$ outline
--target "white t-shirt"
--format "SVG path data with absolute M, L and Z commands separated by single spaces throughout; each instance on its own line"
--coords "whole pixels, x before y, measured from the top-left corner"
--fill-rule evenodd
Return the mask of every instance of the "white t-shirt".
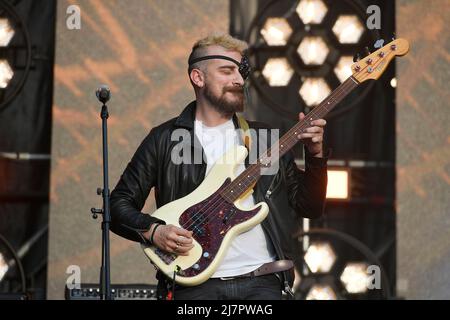
M 260 224 L 259 224 L 252 229 L 237 236 L 233 241 L 219 267 L 213 275 L 212 278 L 236 276 L 250 272 L 258 268 L 263 264 L 275 260 L 275 255 L 270 240 L 266 236 Z M 232 120 L 231 119 L 225 123 L 214 127 L 207 127 L 201 121 L 195 120 L 195 133 L 203 148 L 206 158 L 207 165 L 206 176 L 214 164 L 218 159 L 232 147 L 241 144 Z M 241 203 L 244 208 L 248 208 L 255 205 L 253 195 L 248 195 Z M 236 173 L 239 174 L 245 170 L 245 163 L 239 165 Z

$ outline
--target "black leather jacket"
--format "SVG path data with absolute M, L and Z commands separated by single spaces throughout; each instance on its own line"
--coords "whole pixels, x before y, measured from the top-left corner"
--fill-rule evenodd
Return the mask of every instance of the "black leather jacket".
M 187 106 L 180 115 L 152 129 L 143 141 L 127 166 L 117 185 L 111 194 L 111 230 L 115 233 L 130 240 L 144 243 L 148 241 L 142 237 L 142 232 L 147 231 L 152 223 L 161 221 L 141 211 L 152 187 L 155 187 L 156 204 L 158 208 L 190 193 L 196 189 L 204 179 L 207 165 L 204 161 L 200 164 L 174 164 L 171 160 L 171 151 L 179 141 L 171 141 L 171 135 L 174 130 L 180 128 L 187 129 L 191 134 L 191 139 L 196 139 L 194 132 L 195 108 L 195 101 Z M 288 152 L 281 158 L 277 175 L 262 175 L 254 187 L 255 203 L 265 201 L 268 205 L 270 210 L 266 219 L 262 222 L 262 226 L 271 241 L 279 259 L 293 259 L 299 252 L 298 242 L 291 235 L 298 230 L 302 218 L 316 218 L 321 216 L 323 212 L 326 192 L 327 176 L 326 163 L 328 158 L 316 158 L 306 154 L 304 171 L 297 168 L 292 152 Z M 285 285 L 292 286 L 294 276 L 289 272 L 285 272 L 282 279 Z M 257 122 L 248 121 L 250 129 L 269 128 L 268 126 Z M 237 128 L 238 126 L 237 116 L 232 117 Z M 259 147 L 258 141 L 252 141 L 252 146 Z M 192 143 L 192 148 L 197 147 Z

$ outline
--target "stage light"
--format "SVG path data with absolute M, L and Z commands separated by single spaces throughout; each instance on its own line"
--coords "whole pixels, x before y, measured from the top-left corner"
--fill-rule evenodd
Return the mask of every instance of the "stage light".
M 305 261 L 312 273 L 326 273 L 330 271 L 336 259 L 336 256 L 333 249 L 329 243 L 325 242 L 313 242 L 308 248 L 306 252 L 304 257 Z
M 14 74 L 13 70 L 11 68 L 6 60 L 0 60 L 0 88 L 3 89 L 7 87 Z
M 292 76 L 294 71 L 290 65 L 286 58 L 270 58 L 267 62 L 263 69 L 262 73 L 265 78 L 270 86 L 286 86 L 289 82 Z
M 346 170 L 328 170 L 328 178 L 326 198 L 329 199 L 349 199 L 349 172 Z
M 331 92 L 331 90 L 328 85 L 323 78 L 307 78 L 303 83 L 299 91 L 300 95 L 307 105 L 307 106 L 312 107 L 317 105 L 327 97 Z
M 0 253 L 0 282 L 1 282 L 8 271 L 9 269 L 7 262 L 6 262 L 2 253 Z
M 352 294 L 363 293 L 367 291 L 370 278 L 367 272 L 368 265 L 365 263 L 348 263 L 345 268 L 340 278 L 345 288 L 348 292 Z
M 267 44 L 270 46 L 281 46 L 286 45 L 289 38 L 292 33 L 292 29 L 289 24 L 287 20 L 283 18 L 269 18 L 265 23 L 264 27 L 260 31 Z
M 322 0 L 301 0 L 299 4 L 296 9 L 297 13 L 305 25 L 306 24 L 317 24 L 321 23 L 327 11 L 327 7 Z
M 329 52 L 329 48 L 321 37 L 305 37 L 301 42 L 297 50 L 297 52 L 303 61 L 307 65 L 319 65 L 323 64 Z
M 396 88 L 397 86 L 397 80 L 395 77 L 391 79 L 390 84 L 393 88 Z
M 4 18 L 0 18 L 0 47 L 6 47 L 9 43 L 13 37 L 15 33 L 8 19 Z
M 340 43 L 345 44 L 353 44 L 358 42 L 360 38 L 364 31 L 364 28 L 357 16 L 351 15 L 341 15 L 337 20 L 332 29 L 334 33 L 337 37 Z
M 351 65 L 352 67 L 353 62 L 353 58 L 350 56 L 342 56 L 339 60 L 335 68 L 334 67 L 334 71 L 341 83 L 348 79 L 352 74 Z
M 314 285 L 309 291 L 306 297 L 306 300 L 338 300 L 334 291 L 330 286 L 326 285 Z

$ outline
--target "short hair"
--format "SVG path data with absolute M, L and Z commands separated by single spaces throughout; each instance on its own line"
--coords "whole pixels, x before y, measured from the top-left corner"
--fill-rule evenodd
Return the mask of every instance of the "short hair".
M 248 45 L 246 42 L 233 37 L 231 35 L 222 33 L 215 33 L 197 41 L 193 46 L 191 53 L 189 57 L 188 62 L 192 60 L 203 56 L 207 50 L 207 47 L 217 45 L 229 50 L 236 51 L 243 55 L 244 51 L 248 49 Z M 195 68 L 200 68 L 201 61 L 188 66 L 188 75 Z

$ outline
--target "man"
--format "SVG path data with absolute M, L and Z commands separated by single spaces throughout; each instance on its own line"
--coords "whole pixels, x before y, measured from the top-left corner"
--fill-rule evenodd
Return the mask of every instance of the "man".
M 228 35 L 214 35 L 196 42 L 189 58 L 189 75 L 197 100 L 188 105 L 180 115 L 152 129 L 132 158 L 111 196 L 112 231 L 128 239 L 146 244 L 150 243 L 165 251 L 186 256 L 193 247 L 193 231 L 173 226 L 141 212 L 151 188 L 155 187 L 156 206 L 159 207 L 189 194 L 198 187 L 213 165 L 222 154 L 237 144 L 244 144 L 236 130 L 241 123 L 235 113 L 243 111 L 244 102 L 243 85 L 247 70 L 243 57 L 247 44 Z M 279 160 L 279 170 L 273 175 L 262 175 L 252 191 L 242 202 L 249 206 L 264 200 L 271 210 L 265 220 L 250 230 L 239 235 L 234 239 L 220 265 L 211 278 L 198 286 L 190 287 L 174 286 L 165 276 L 158 272 L 160 298 L 175 288 L 177 299 L 281 299 L 283 289 L 289 292 L 293 282 L 293 272 L 291 260 L 296 254 L 295 240 L 291 235 L 297 230 L 301 217 L 316 218 L 322 215 L 326 191 L 327 176 L 322 144 L 325 120 L 321 119 L 312 122 L 310 127 L 297 137 L 306 145 L 306 171 L 297 169 L 292 153 L 287 153 Z M 200 164 L 178 163 L 173 162 L 173 150 L 179 142 L 171 138 L 174 130 L 186 129 L 194 142 L 192 146 L 193 151 L 206 155 Z M 255 130 L 268 129 L 265 124 L 249 121 L 248 127 Z M 239 173 L 244 170 L 247 163 L 239 165 Z M 303 120 L 304 114 L 300 113 L 299 118 Z

